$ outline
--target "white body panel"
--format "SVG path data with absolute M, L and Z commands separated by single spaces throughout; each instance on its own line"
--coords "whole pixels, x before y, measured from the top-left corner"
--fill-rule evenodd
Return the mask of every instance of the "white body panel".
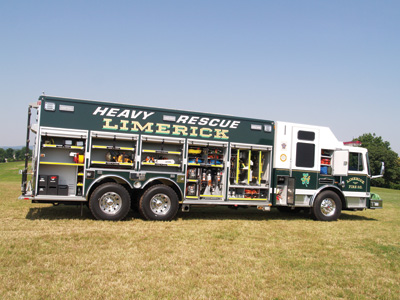
M 294 159 L 296 152 L 293 145 L 296 139 L 295 134 L 300 130 L 305 130 L 312 131 L 316 133 L 315 139 L 316 149 L 315 148 L 316 153 L 320 153 L 321 149 L 334 150 L 346 148 L 343 143 L 339 141 L 328 127 L 315 126 L 277 121 L 275 124 L 276 127 L 275 132 L 275 141 L 274 164 L 275 169 L 305 169 L 303 168 L 295 168 Z M 319 166 L 316 154 L 316 160 L 313 168 L 309 170 L 319 171 Z

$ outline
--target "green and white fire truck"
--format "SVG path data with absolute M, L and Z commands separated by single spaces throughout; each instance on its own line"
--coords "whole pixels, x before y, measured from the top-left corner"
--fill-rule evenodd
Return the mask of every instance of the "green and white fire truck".
M 126 217 L 131 207 L 137 208 L 144 219 L 152 220 L 172 220 L 180 209 L 188 213 L 191 206 L 209 206 L 254 207 L 266 211 L 274 207 L 282 211 L 308 209 L 316 220 L 329 221 L 336 220 L 343 210 L 357 210 L 382 208 L 382 200 L 369 192 L 371 177 L 367 149 L 359 147 L 349 147 L 338 141 L 329 128 L 324 127 L 205 113 L 94 101 L 62 98 L 42 95 L 37 102 L 29 105 L 27 140 L 27 150 L 30 145 L 30 139 L 34 140 L 31 168 L 27 157 L 22 175 L 22 194 L 19 199 L 30 200 L 34 203 L 70 204 L 87 204 L 95 218 L 103 220 L 120 220 Z

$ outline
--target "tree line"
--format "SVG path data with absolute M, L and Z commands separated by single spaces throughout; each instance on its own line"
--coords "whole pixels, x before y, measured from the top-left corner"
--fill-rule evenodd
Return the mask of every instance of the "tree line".
M 389 141 L 384 141 L 381 136 L 376 136 L 376 134 L 367 133 L 353 140 L 356 141 L 360 141 L 363 147 L 368 149 L 369 158 L 371 170 L 372 175 L 379 175 L 381 167 L 381 162 L 385 162 L 385 172 L 383 177 L 371 180 L 371 185 L 374 186 L 400 190 L 400 159 L 397 153 L 391 149 Z
M 0 148 L 0 163 L 8 161 L 7 162 L 24 160 L 25 159 L 26 147 L 21 148 L 23 149 L 18 149 L 8 148 L 6 149 Z M 29 155 L 31 158 L 32 154 L 32 150 L 29 149 Z

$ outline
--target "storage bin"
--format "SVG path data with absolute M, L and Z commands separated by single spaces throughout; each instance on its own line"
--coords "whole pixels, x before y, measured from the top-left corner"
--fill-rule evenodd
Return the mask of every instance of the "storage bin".
M 324 175 L 327 175 L 328 173 L 328 167 L 326 166 L 321 166 L 321 172 L 320 173 Z

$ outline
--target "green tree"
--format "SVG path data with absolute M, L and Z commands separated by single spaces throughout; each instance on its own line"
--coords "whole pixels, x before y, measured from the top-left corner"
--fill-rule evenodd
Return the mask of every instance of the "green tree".
M 15 151 L 16 159 L 19 160 L 25 160 L 26 148 L 27 147 L 23 147 L 22 149 Z M 33 156 L 32 155 L 32 150 L 29 149 L 29 157 Z
M 5 150 L 2 148 L 0 148 L 0 162 L 4 162 L 4 160 L 6 156 Z
M 391 150 L 389 142 L 383 140 L 382 137 L 378 136 L 374 133 L 375 134 L 368 133 L 354 139 L 361 142 L 363 147 L 368 148 L 371 170 L 372 175 L 376 175 L 380 173 L 381 162 L 385 162 L 385 173 L 383 178 L 374 179 L 371 184 L 375 186 L 390 188 L 400 188 L 400 170 L 399 157 L 397 153 Z
M 5 156 L 8 160 L 9 161 L 13 160 L 14 156 L 14 150 L 11 148 L 9 148 L 5 150 Z

